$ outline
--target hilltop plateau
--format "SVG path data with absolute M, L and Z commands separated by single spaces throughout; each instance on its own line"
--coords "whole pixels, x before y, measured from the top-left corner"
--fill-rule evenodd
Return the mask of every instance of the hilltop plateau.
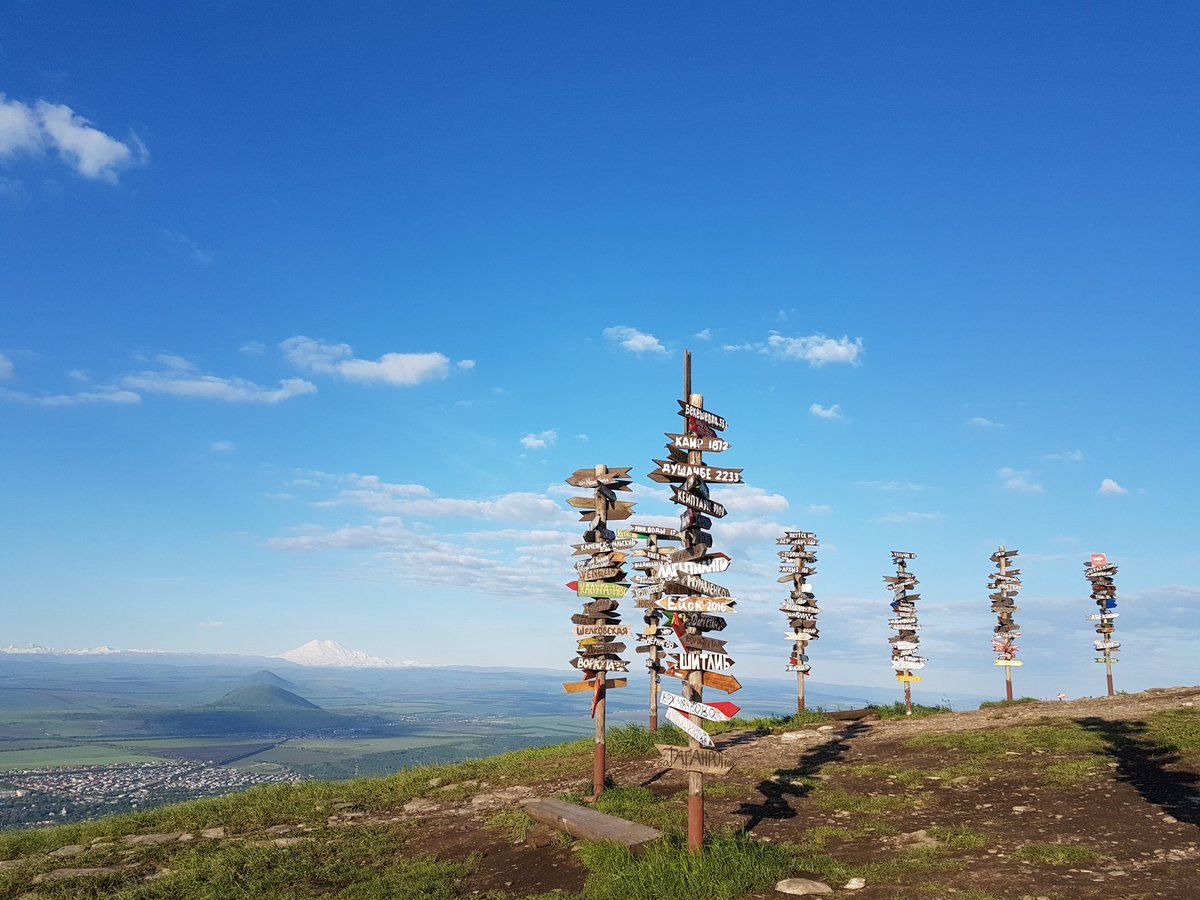
M 613 846 L 572 841 L 526 818 L 521 800 L 555 796 L 583 803 L 591 782 L 591 742 L 586 740 L 446 765 L 412 768 L 387 777 L 274 786 L 89 823 L 0 834 L 0 892 L 6 896 L 167 898 L 232 896 L 451 897 L 703 900 L 782 897 L 773 887 L 781 879 L 805 876 L 860 898 L 1134 898 L 1195 896 L 1200 854 L 1200 688 L 1188 687 L 1069 702 L 1018 701 L 958 714 L 924 707 L 908 719 L 885 707 L 851 720 L 817 713 L 726 723 L 714 728 L 716 744 L 737 763 L 730 775 L 707 780 L 707 850 L 693 859 L 684 848 L 686 774 L 663 768 L 652 744 L 682 740 L 672 728 L 652 735 L 636 724 L 612 729 L 609 741 L 609 787 L 595 807 L 663 830 L 666 836 L 637 858 Z

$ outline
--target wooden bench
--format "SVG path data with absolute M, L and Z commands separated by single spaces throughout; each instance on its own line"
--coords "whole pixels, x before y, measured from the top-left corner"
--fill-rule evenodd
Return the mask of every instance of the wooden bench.
M 521 802 L 525 812 L 533 819 L 580 839 L 621 844 L 628 847 L 635 856 L 643 850 L 645 844 L 660 839 L 663 834 L 658 830 L 592 809 L 556 799 L 533 799 Z

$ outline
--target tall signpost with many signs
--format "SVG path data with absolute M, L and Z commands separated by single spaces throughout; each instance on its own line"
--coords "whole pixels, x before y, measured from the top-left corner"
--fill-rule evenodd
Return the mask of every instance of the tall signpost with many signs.
M 1119 651 L 1120 643 L 1114 639 L 1115 621 L 1119 614 L 1115 611 L 1117 604 L 1114 577 L 1117 571 L 1117 566 L 1108 562 L 1106 554 L 1091 554 L 1090 560 L 1084 563 L 1086 577 L 1092 585 L 1091 596 L 1098 606 L 1098 613 L 1087 616 L 1094 622 L 1098 638 L 1094 643 L 1097 652 L 1102 652 L 1103 656 L 1093 658 L 1096 663 L 1104 663 L 1106 667 L 1108 697 L 1114 695 L 1112 665 L 1120 660 L 1113 655 Z
M 994 665 L 1004 667 L 1006 700 L 1013 701 L 1012 668 L 1024 664 L 1014 657 L 1019 648 L 1014 640 L 1021 635 L 1013 617 L 1019 608 L 1014 603 L 1014 597 L 1021 589 L 1020 570 L 1009 568 L 1011 560 L 1018 555 L 1018 550 L 1007 550 L 1002 544 L 990 557 L 997 567 L 997 571 L 989 574 L 989 595 L 992 610 L 998 615 L 992 643 L 993 651 L 998 653 Z
M 684 350 L 684 400 L 679 401 L 679 414 L 685 421 L 680 433 L 667 433 L 669 458 L 655 461 L 657 468 L 649 474 L 653 480 L 673 485 L 673 501 L 683 507 L 678 531 L 682 546 L 659 565 L 657 573 L 663 584 L 663 596 L 654 602 L 670 616 L 670 624 L 681 645 L 676 661 L 663 673 L 684 680 L 684 696 L 680 698 L 663 690 L 658 699 L 669 707 L 665 717 L 689 736 L 688 753 L 664 746 L 659 748 L 669 766 L 688 771 L 688 847 L 693 853 L 702 850 L 704 826 L 704 775 L 725 773 L 731 767 L 696 720 L 732 714 L 716 705 L 702 703 L 704 686 L 728 692 L 739 690 L 740 684 L 734 677 L 723 672 L 735 662 L 726 654 L 725 641 L 704 634 L 725 629 L 724 613 L 733 612 L 735 603 L 728 590 L 704 576 L 725 571 L 730 563 L 729 556 L 712 551 L 711 517 L 725 517 L 726 508 L 709 497 L 709 483 L 742 483 L 741 469 L 715 468 L 704 463 L 703 452 L 723 452 L 731 445 L 716 434 L 728 427 L 725 419 L 705 409 L 702 395 L 691 393 L 691 354 Z
M 810 670 L 806 649 L 809 641 L 819 639 L 816 616 L 819 612 L 808 578 L 815 574 L 816 553 L 809 549 L 819 544 L 815 533 L 787 530 L 776 542 L 789 548 L 778 551 L 781 575 L 777 581 L 792 584 L 789 598 L 779 609 L 788 616 L 790 630 L 785 636 L 794 643 L 786 670 L 797 674 L 797 711 L 805 711 L 805 678 Z
M 647 661 L 650 688 L 649 707 L 649 730 L 656 733 L 658 725 L 659 677 L 662 672 L 662 661 L 667 651 L 678 646 L 671 638 L 673 631 L 662 622 L 662 610 L 656 605 L 663 595 L 664 584 L 658 572 L 659 566 L 673 555 L 659 546 L 660 541 L 682 539 L 676 529 L 661 526 L 632 524 L 617 534 L 645 540 L 645 546 L 634 550 L 632 554 L 642 558 L 630 564 L 641 572 L 630 579 L 635 583 L 629 595 L 644 612 L 644 626 L 636 652 L 648 654 Z
M 920 626 L 917 621 L 915 603 L 920 594 L 907 592 L 919 583 L 915 576 L 906 569 L 907 560 L 916 558 L 915 552 L 890 551 L 896 570 L 896 574 L 883 576 L 887 588 L 895 593 L 891 605 L 893 618 L 889 619 L 889 626 L 898 632 L 888 640 L 892 648 L 892 666 L 896 673 L 896 679 L 904 684 L 905 714 L 911 716 L 911 683 L 920 681 L 920 676 L 913 675 L 913 670 L 923 668 L 926 664 L 926 659 L 916 655 L 919 643 Z
M 620 540 L 607 526 L 608 521 L 628 518 L 634 503 L 617 500 L 617 492 L 630 490 L 629 467 L 610 469 L 603 464 L 593 468 L 576 470 L 566 481 L 573 486 L 593 489 L 592 496 L 569 497 L 567 503 L 581 511 L 581 518 L 589 523 L 581 544 L 574 545 L 575 553 L 584 557 L 575 563 L 578 579 L 566 585 L 585 601 L 581 613 L 571 616 L 578 645 L 577 656 L 569 662 L 582 672 L 582 681 L 563 683 L 567 692 L 588 691 L 592 694 L 592 715 L 595 720 L 595 747 L 593 773 L 594 796 L 598 797 L 603 791 L 605 776 L 605 692 L 610 688 L 624 687 L 627 679 L 608 679 L 608 672 L 627 672 L 627 662 L 618 655 L 627 648 L 618 638 L 630 635 L 630 626 L 620 624 L 618 606 L 627 589 L 624 579 L 624 551 L 636 545 L 635 539 Z

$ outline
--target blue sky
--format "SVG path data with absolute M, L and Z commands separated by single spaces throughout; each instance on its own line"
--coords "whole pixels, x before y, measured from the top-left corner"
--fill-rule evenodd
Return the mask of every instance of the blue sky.
M 1197 8 L 1190 4 L 881 3 L 731 4 L 17 3 L 0 10 L 0 587 L 5 643 L 275 653 L 321 637 L 392 660 L 569 667 L 570 542 L 580 538 L 563 477 L 595 462 L 634 467 L 638 520 L 669 523 L 667 492 L 644 477 L 678 419 L 683 347 L 694 351 L 694 386 L 729 424 L 731 449 L 713 462 L 745 468 L 746 486 L 713 491 L 731 509 L 713 535 L 735 563 L 720 579 L 743 601 L 726 634 L 739 678 L 782 678 L 788 647 L 773 540 L 786 526 L 818 532 L 821 638 L 810 651 L 816 681 L 887 685 L 890 549 L 916 551 L 927 690 L 996 692 L 986 580 L 997 544 L 1021 550 L 1019 694 L 1100 693 L 1082 562 L 1099 550 L 1119 565 L 1118 688 L 1194 682 L 1193 640 L 1200 611 L 1195 341 L 1200 330 Z

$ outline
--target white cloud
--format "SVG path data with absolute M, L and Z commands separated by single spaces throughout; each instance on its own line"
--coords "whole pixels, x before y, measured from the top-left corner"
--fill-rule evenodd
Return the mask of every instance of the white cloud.
M 218 440 L 209 443 L 209 448 L 211 451 L 220 453 L 231 452 L 236 449 L 234 442 L 227 440 Z
M 388 353 L 373 361 L 354 357 L 351 345 L 333 343 L 297 335 L 281 342 L 280 347 L 286 359 L 297 368 L 311 373 L 339 375 L 347 380 L 409 386 L 437 378 L 445 378 L 449 371 L 449 358 L 440 353 Z
M 262 355 L 265 351 L 266 347 L 261 341 L 247 341 L 240 346 L 239 351 L 248 355 Z
M 46 394 L 38 395 L 4 389 L 0 389 L 0 398 L 35 406 L 48 407 L 60 407 L 82 405 L 95 403 L 132 404 L 140 402 L 142 398 L 135 392 L 110 386 L 103 386 L 94 390 L 70 394 Z
M 529 449 L 535 449 L 544 448 L 555 443 L 557 438 L 557 434 L 555 430 L 548 430 L 535 434 L 526 434 L 520 438 L 520 443 L 525 447 Z
M 1096 493 L 1108 495 L 1122 495 L 1128 493 L 1128 489 L 1120 485 L 1115 480 L 1108 478 L 1102 479 L 1102 483 Z
M 1062 461 L 1080 461 L 1084 458 L 1081 450 L 1075 450 L 1050 454 L 1046 454 L 1042 457 L 1047 460 Z
M 881 524 L 905 524 L 935 521 L 944 518 L 943 513 L 911 512 L 893 513 L 881 515 L 875 518 L 874 521 Z
M 179 247 L 192 261 L 206 265 L 212 261 L 212 256 L 204 250 L 192 239 L 181 233 L 162 228 L 161 233 L 169 242 Z
M 859 487 L 884 491 L 919 491 L 924 490 L 924 486 L 919 484 L 894 481 L 859 481 L 854 484 Z
M 1003 427 L 1001 424 L 983 417 L 973 417 L 968 419 L 966 424 L 971 427 L 984 428 L 998 428 Z
M 695 339 L 704 340 L 709 340 L 713 337 L 711 329 L 706 328 L 694 334 Z
M 824 419 L 844 419 L 840 412 L 840 404 L 834 404 L 827 408 L 818 403 L 813 402 L 809 410 L 811 414 Z
M 997 473 L 998 477 L 1004 480 L 1004 489 L 1021 493 L 1043 493 L 1044 489 L 1042 485 L 1031 480 L 1029 471 L 1018 471 L 1008 467 L 1001 467 Z
M 654 336 L 629 326 L 621 325 L 606 328 L 603 333 L 605 338 L 618 343 L 623 348 L 637 353 L 648 352 L 663 354 L 667 352 L 663 344 Z
M 13 364 L 7 357 L 0 353 L 0 380 L 8 379 L 12 376 L 13 370 Z
M 863 343 L 861 337 L 851 341 L 846 335 L 839 339 L 830 338 L 820 333 L 798 337 L 788 337 L 778 333 L 771 333 L 761 351 L 777 358 L 803 360 L 813 366 L 821 366 L 827 363 L 857 363 L 859 355 L 863 350 Z
M 807 511 L 812 514 L 827 514 L 832 512 L 832 506 L 828 504 L 817 504 L 809 504 Z
M 148 154 L 145 147 L 134 135 L 128 143 L 116 139 L 92 126 L 88 120 L 77 114 L 68 106 L 40 100 L 31 106 L 0 94 L 0 158 L 22 153 L 34 155 L 50 149 L 79 174 L 90 179 L 117 183 L 119 171 L 147 162 Z
M 316 392 L 316 386 L 302 379 L 283 379 L 277 388 L 265 387 L 245 379 L 234 377 L 224 377 L 200 373 L 190 362 L 174 354 L 160 354 L 156 359 L 164 368 L 159 371 L 145 371 L 121 377 L 121 384 L 126 388 L 174 396 L 221 400 L 234 403 L 261 403 L 274 404 L 290 398 Z
M 580 433 L 575 435 L 576 439 L 582 442 L 587 442 L 590 440 L 589 436 L 585 433 Z
M 745 515 L 779 512 L 787 509 L 789 504 L 786 498 L 779 494 L 771 494 L 761 488 L 742 484 L 737 486 L 713 486 L 711 493 L 712 499 L 720 503 L 730 511 Z
M 460 369 L 469 370 L 475 368 L 476 362 L 471 359 L 461 359 L 456 364 Z

